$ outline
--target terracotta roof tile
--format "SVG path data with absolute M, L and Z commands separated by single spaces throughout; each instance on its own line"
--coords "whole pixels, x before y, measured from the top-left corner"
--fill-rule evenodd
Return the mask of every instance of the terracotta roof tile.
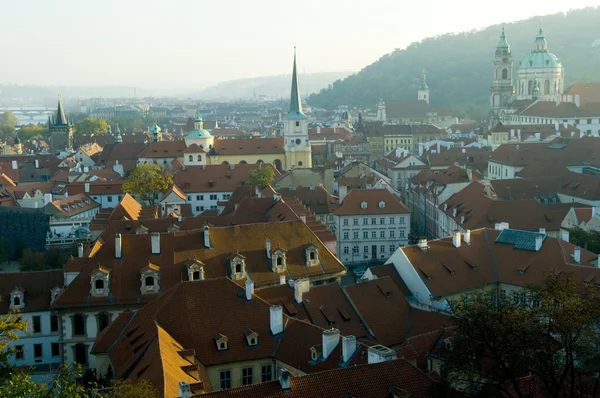
M 64 278 L 62 270 L 48 270 L 46 271 L 4 273 L 0 274 L 0 313 L 6 314 L 9 311 L 10 297 L 11 292 L 17 287 L 23 288 L 25 292 L 24 301 L 25 305 L 20 312 L 26 312 L 47 311 L 50 309 L 51 291 L 54 287 L 62 287 L 64 282 Z
M 348 192 L 340 207 L 333 211 L 337 216 L 357 215 L 397 214 L 407 214 L 411 211 L 395 196 L 385 189 L 369 189 L 367 190 L 352 190 Z M 366 209 L 362 204 L 367 203 Z M 379 205 L 383 202 L 383 208 Z

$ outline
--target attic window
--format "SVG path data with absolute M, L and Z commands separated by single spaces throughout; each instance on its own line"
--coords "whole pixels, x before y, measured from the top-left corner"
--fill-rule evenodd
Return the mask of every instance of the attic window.
M 362 201 L 364 202 L 361 202 L 361 208 L 363 209 L 367 209 L 368 205 L 366 201 Z
M 216 345 L 218 351 L 222 351 L 227 350 L 228 344 L 228 339 L 226 336 L 219 333 L 216 333 L 214 337 Z
M 245 273 L 245 257 L 240 254 L 236 252 L 230 256 L 230 261 L 231 279 L 235 280 L 242 279 Z
M 25 304 L 24 299 L 24 290 L 23 290 L 19 288 L 15 288 L 11 293 L 10 302 L 10 308 L 17 308 L 21 309 L 24 308 Z
M 306 266 L 313 266 L 318 264 L 319 262 L 318 247 L 312 244 L 305 249 L 306 262 Z
M 246 339 L 248 346 L 254 346 L 258 345 L 258 334 L 254 331 L 250 329 L 247 329 L 244 334 L 245 334 Z
M 159 273 L 160 267 L 154 264 L 150 263 L 142 269 L 141 274 L 141 290 L 142 294 L 152 294 L 160 292 L 160 283 L 159 279 L 160 275 Z
M 383 208 L 381 209 L 385 208 L 385 201 L 380 201 L 379 204 L 379 208 Z

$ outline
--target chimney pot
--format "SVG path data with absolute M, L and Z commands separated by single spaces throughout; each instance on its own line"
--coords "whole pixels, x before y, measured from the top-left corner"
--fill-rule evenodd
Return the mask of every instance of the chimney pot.
M 535 249 L 536 251 L 540 251 L 543 243 L 543 236 L 541 235 L 537 235 L 536 238 L 535 245 Z
M 78 256 L 79 258 L 83 258 L 84 254 L 84 247 L 83 243 L 79 243 L 78 246 Z
M 245 287 L 246 287 L 245 291 L 246 295 L 246 300 L 250 301 L 252 300 L 252 296 L 254 292 L 254 282 L 248 279 L 247 279 L 245 283 Z
M 464 234 L 464 240 L 466 244 L 470 245 L 471 243 L 471 232 L 468 228 Z
M 347 335 L 349 336 L 343 336 L 342 339 L 342 358 L 344 363 L 348 362 L 349 361 L 356 350 L 356 337 L 351 335 Z
M 277 335 L 283 331 L 283 316 L 282 307 L 279 305 L 274 305 L 270 307 L 270 329 L 273 335 Z
M 89 193 L 90 191 L 90 183 L 87 183 L 87 181 L 84 185 L 84 189 L 85 193 Z
M 461 244 L 461 233 L 457 230 L 455 230 L 453 236 L 453 246 L 457 248 L 460 248 Z
M 322 354 L 325 361 L 338 345 L 340 337 L 339 330 L 334 328 L 326 330 L 322 331 Z
M 115 257 L 117 258 L 121 258 L 122 256 L 122 238 L 120 233 L 119 233 L 115 235 Z
M 155 232 L 151 234 L 151 253 L 154 254 L 160 254 L 160 234 L 161 233 Z
M 580 263 L 581 261 L 581 251 L 580 247 L 576 246 L 574 250 L 573 259 L 574 257 L 575 262 Z

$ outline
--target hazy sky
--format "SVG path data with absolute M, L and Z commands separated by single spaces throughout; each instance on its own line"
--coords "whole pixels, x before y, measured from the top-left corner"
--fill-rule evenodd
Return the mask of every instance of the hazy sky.
M 357 71 L 387 53 L 429 36 L 451 32 L 458 32 L 550 13 L 599 4 L 599 0 L 517 0 L 492 1 L 486 0 L 253 0 L 0 0 L 0 83 L 52 85 L 118 85 L 154 88 L 195 89 L 232 79 L 290 73 L 294 44 L 298 47 L 299 70 L 308 73 L 326 71 Z

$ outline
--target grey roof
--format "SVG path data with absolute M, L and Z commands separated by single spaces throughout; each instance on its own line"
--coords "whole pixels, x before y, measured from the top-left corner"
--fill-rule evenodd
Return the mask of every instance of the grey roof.
M 55 123 L 57 125 L 67 125 L 69 124 L 64 111 L 62 104 L 62 102 L 60 96 L 58 100 L 57 113 Z
M 535 251 L 536 245 L 536 237 L 541 236 L 543 241 L 546 239 L 547 235 L 543 233 L 534 232 L 508 229 L 504 229 L 498 236 L 495 241 L 496 243 L 511 244 L 517 249 Z
M 294 47 L 294 60 L 293 65 L 292 84 L 291 88 L 290 109 L 288 113 L 288 117 L 305 117 L 302 111 L 301 100 L 297 73 L 296 58 L 296 51 Z

